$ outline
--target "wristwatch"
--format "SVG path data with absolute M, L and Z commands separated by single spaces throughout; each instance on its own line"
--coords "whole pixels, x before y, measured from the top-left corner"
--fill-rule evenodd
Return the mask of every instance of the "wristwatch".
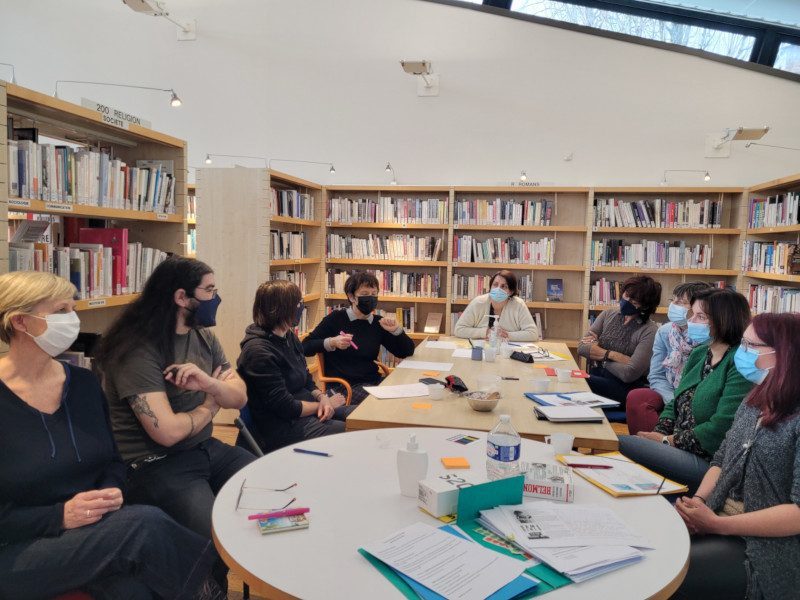
M 661 443 L 665 445 L 671 445 L 667 436 L 666 435 L 662 437 Z

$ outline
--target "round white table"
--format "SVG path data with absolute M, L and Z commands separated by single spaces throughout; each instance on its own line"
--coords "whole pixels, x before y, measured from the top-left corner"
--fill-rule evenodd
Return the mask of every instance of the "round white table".
M 402 594 L 357 552 L 358 548 L 417 521 L 437 526 L 442 523 L 417 509 L 417 499 L 400 496 L 397 478 L 396 451 L 415 432 L 421 448 L 429 452 L 429 477 L 446 472 L 459 473 L 463 470 L 444 470 L 440 458 L 444 456 L 465 456 L 474 471 L 485 474 L 486 432 L 434 428 L 399 428 L 352 432 L 314 439 L 273 452 L 254 462 L 232 477 L 217 495 L 212 514 L 214 542 L 227 565 L 247 582 L 254 593 L 271 598 L 346 599 L 402 598 Z M 544 595 L 549 600 L 587 599 L 642 600 L 646 598 L 668 598 L 683 580 L 688 563 L 689 534 L 674 508 L 663 498 L 654 496 L 616 499 L 575 475 L 575 503 L 608 506 L 636 531 L 644 535 L 654 546 L 641 562 L 579 584 L 574 583 Z M 255 522 L 246 518 L 257 510 L 235 509 L 245 479 L 245 499 L 254 499 L 260 492 L 252 488 L 281 488 L 298 483 L 284 494 L 287 500 L 297 497 L 292 506 L 309 507 L 309 529 L 261 535 Z M 539 442 L 522 439 L 522 461 L 542 457 L 549 449 Z M 462 432 L 480 439 L 464 446 L 446 439 Z M 293 447 L 329 452 L 331 458 L 293 452 Z

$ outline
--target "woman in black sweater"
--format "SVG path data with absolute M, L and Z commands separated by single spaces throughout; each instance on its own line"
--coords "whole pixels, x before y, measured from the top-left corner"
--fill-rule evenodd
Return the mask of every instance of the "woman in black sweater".
M 300 290 L 295 284 L 284 280 L 273 280 L 262 284 L 256 292 L 253 310 L 254 323 L 248 326 L 237 364 L 239 374 L 246 383 L 248 396 L 248 407 L 255 427 L 254 436 L 264 451 L 268 452 L 305 439 L 343 432 L 345 428 L 344 421 L 354 407 L 345 405 L 345 398 L 340 394 L 327 396 L 315 386 L 307 367 L 301 344 L 292 330 L 300 320 L 304 307 Z
M 174 522 L 160 510 L 149 506 L 124 506 L 125 470 L 111 433 L 106 402 L 99 383 L 91 372 L 52 359 L 70 347 L 81 327 L 72 299 L 76 289 L 69 282 L 49 273 L 16 272 L 0 276 L 0 340 L 9 344 L 9 354 L 0 360 L 0 513 L 0 598 L 46 598 L 76 589 L 88 590 L 94 598 L 212 598 L 222 594 L 206 580 L 217 556 L 211 543 Z
M 414 354 L 414 343 L 393 316 L 381 316 L 373 314 L 378 304 L 379 282 L 375 276 L 366 272 L 355 272 L 345 282 L 344 289 L 351 306 L 344 310 L 336 310 L 324 318 L 302 343 L 305 356 L 313 356 L 318 353 L 325 353 L 325 376 L 345 379 L 352 387 L 351 404 L 358 404 L 369 395 L 362 387 L 380 385 L 381 379 L 376 363 L 381 345 L 397 358 L 405 358 Z M 336 385 L 333 389 L 343 391 L 342 386 Z

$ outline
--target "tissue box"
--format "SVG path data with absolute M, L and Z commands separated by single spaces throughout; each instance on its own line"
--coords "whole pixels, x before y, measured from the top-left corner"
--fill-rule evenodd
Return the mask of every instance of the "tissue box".
M 574 486 L 571 468 L 565 466 L 542 463 L 533 463 L 521 462 L 521 469 L 525 476 L 523 490 L 525 496 L 565 502 L 574 502 Z
M 485 482 L 473 473 L 466 474 L 445 474 L 419 481 L 418 505 L 433 516 L 437 518 L 456 513 L 459 489 Z

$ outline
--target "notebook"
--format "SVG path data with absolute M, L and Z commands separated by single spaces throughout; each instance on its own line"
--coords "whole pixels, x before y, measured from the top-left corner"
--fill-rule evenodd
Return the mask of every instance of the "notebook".
M 603 414 L 597 412 L 591 408 L 583 406 L 537 406 L 534 409 L 536 415 L 552 422 L 602 422 L 604 418 Z

